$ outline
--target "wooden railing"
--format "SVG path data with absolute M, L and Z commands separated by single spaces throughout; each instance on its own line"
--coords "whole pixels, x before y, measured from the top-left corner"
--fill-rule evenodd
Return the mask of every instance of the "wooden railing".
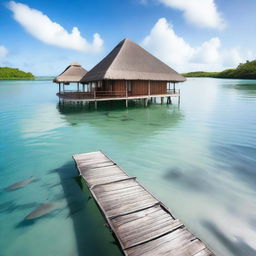
M 57 93 L 57 97 L 58 96 L 64 99 L 89 99 L 94 98 L 94 92 L 68 92 L 64 91 L 66 92 L 61 92 Z
M 64 99 L 92 99 L 111 98 L 126 98 L 135 96 L 148 96 L 148 97 L 156 95 L 166 95 L 179 94 L 181 90 L 177 89 L 167 89 L 165 93 L 152 93 L 148 95 L 149 94 L 136 94 L 129 92 L 128 93 L 125 91 L 95 91 L 91 92 L 71 91 L 66 91 L 57 93 L 57 97 L 58 96 Z
M 121 97 L 119 98 L 124 97 L 126 97 L 126 91 L 95 91 L 94 94 L 95 98 L 110 98 L 119 97 L 117 98 Z
M 167 89 L 167 94 L 180 94 L 180 89 Z

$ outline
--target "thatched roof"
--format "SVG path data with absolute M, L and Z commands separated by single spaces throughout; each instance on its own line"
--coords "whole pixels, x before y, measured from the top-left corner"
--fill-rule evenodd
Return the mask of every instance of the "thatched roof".
M 138 45 L 128 39 L 124 39 L 100 62 L 85 75 L 80 81 L 84 83 L 106 79 L 121 80 L 150 80 L 178 82 L 182 82 L 186 80 L 184 77 L 179 74 L 174 70 L 164 63 L 155 57 Z
M 80 81 L 83 76 L 84 78 L 84 76 L 87 72 L 80 64 L 76 62 L 72 62 L 60 75 L 55 78 L 54 78 L 53 82 L 60 83 L 81 82 Z

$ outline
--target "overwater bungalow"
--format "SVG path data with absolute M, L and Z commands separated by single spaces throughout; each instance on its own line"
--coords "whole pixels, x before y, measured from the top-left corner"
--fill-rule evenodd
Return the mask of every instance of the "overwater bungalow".
M 61 100 L 66 101 L 88 102 L 93 101 L 95 102 L 95 107 L 97 107 L 97 102 L 100 101 L 125 100 L 127 107 L 128 105 L 128 100 L 143 99 L 146 106 L 149 99 L 153 99 L 157 97 L 161 97 L 161 102 L 163 102 L 164 98 L 167 98 L 167 102 L 171 103 L 171 97 L 178 97 L 180 100 L 180 91 L 174 87 L 176 83 L 185 81 L 186 79 L 181 75 L 138 45 L 128 39 L 124 39 L 101 61 L 87 73 L 83 77 L 80 81 L 84 86 L 86 83 L 86 91 L 80 92 L 60 92 L 57 94 Z M 173 85 L 171 88 L 171 82 Z
M 77 83 L 77 91 L 79 91 L 79 86 L 80 80 L 84 77 L 87 72 L 80 64 L 76 62 L 72 62 L 62 73 L 53 79 L 53 83 L 54 82 L 59 84 L 59 93 L 62 92 L 60 91 L 65 92 L 65 85 L 69 85 L 71 83 Z M 62 85 L 62 91 L 61 89 L 61 84 Z

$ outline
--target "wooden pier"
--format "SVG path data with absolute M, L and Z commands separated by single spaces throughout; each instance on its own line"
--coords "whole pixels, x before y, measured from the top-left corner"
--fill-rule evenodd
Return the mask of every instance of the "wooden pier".
M 157 199 L 138 182 L 136 181 L 136 177 L 130 177 L 120 167 L 104 154 L 100 151 L 91 153 L 79 154 L 73 156 L 80 174 L 85 181 L 92 195 L 103 214 L 108 224 L 119 243 L 124 255 L 135 256 L 143 255 L 144 256 L 173 255 L 178 256 L 215 256 L 198 237 L 196 237 L 190 232 L 186 228 L 179 220 L 174 218 L 169 210 Z

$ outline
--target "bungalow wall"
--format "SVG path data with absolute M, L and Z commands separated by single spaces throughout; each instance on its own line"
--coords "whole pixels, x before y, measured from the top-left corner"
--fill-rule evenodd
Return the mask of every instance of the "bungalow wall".
M 130 82 L 131 84 L 131 90 L 129 90 L 129 95 L 139 96 L 140 95 L 148 95 L 148 83 L 150 82 L 146 81 L 141 81 L 143 80 L 139 81 L 140 80 L 136 81 L 132 81 Z
M 100 96 L 120 96 L 124 97 L 125 95 L 126 89 L 126 85 L 124 80 L 102 80 L 104 81 L 97 82 L 96 91 L 98 92 L 97 95 Z
M 137 80 L 139 81 L 131 81 L 131 90 L 129 93 L 129 95 L 148 95 L 148 89 L 149 81 Z M 163 81 L 150 81 L 150 93 L 151 95 L 156 94 L 165 94 L 167 91 L 167 83 Z
M 154 94 L 165 94 L 167 91 L 167 82 L 161 81 L 151 81 L 150 84 L 151 84 L 150 89 L 151 92 L 149 93 Z
M 118 95 L 124 97 L 126 96 L 126 82 L 123 80 L 115 80 L 113 84 L 113 93 L 114 95 Z

